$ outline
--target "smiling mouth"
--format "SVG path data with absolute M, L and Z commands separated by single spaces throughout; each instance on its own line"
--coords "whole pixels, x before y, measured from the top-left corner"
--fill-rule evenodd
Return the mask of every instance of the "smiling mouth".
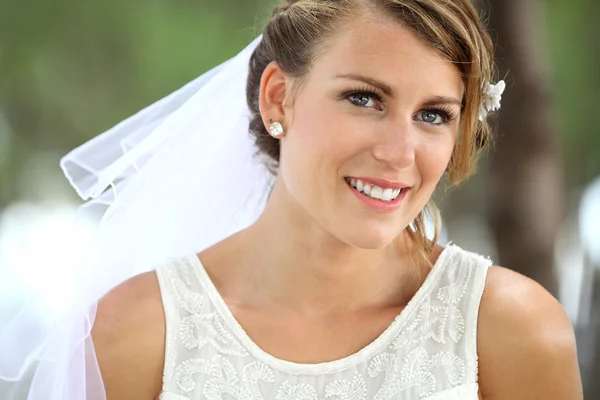
M 392 202 L 398 198 L 407 188 L 389 188 L 381 187 L 371 183 L 366 183 L 359 179 L 357 179 L 346 177 L 345 179 L 346 183 L 359 192 L 364 195 L 374 199 L 386 202 Z

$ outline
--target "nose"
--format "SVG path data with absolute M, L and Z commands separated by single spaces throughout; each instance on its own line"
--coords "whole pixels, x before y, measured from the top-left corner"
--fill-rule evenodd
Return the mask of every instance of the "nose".
M 388 127 L 376 137 L 372 150 L 374 158 L 391 166 L 398 169 L 406 168 L 412 166 L 415 161 L 415 146 L 411 123 L 407 121 L 396 121 Z

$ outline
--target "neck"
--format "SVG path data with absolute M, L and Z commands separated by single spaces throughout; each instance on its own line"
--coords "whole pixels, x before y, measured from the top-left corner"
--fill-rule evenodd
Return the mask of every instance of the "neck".
M 280 305 L 306 315 L 333 314 L 364 308 L 395 306 L 409 299 L 420 282 L 414 273 L 418 265 L 423 266 L 415 246 L 407 237 L 401 236 L 384 248 L 375 250 L 357 248 L 342 242 L 316 224 L 294 200 L 278 198 L 289 194 L 281 190 L 275 189 L 264 212 L 256 223 L 238 236 L 252 254 L 241 255 L 244 261 L 238 260 L 239 270 L 235 267 L 236 274 L 244 280 L 253 291 L 247 295 L 258 300 Z

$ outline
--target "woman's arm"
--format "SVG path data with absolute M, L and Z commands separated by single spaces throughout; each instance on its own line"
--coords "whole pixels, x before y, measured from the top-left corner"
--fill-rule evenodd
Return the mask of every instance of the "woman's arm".
M 155 272 L 149 272 L 130 279 L 109 292 L 99 303 L 96 319 L 92 331 L 92 337 L 108 400 L 155 399 L 161 391 L 164 360 L 165 330 L 164 313 L 157 279 Z
M 503 400 L 507 399 L 532 400 L 583 400 L 581 380 L 579 372 L 574 332 L 569 319 L 559 302 L 536 282 L 513 271 L 499 267 L 490 267 L 485 290 L 481 303 L 478 326 L 478 344 L 480 388 L 483 400 Z

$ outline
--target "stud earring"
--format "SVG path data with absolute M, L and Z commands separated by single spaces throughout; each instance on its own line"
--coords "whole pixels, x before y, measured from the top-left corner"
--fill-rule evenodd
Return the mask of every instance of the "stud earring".
M 281 136 L 284 132 L 283 128 L 281 123 L 277 121 L 273 122 L 270 118 L 268 128 L 271 135 L 272 136 L 276 138 Z

